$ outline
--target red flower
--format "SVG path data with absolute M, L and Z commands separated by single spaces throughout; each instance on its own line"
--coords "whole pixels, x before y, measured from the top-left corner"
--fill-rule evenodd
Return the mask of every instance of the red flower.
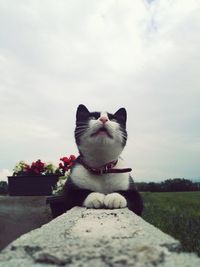
M 70 159 L 71 161 L 75 161 L 76 159 L 77 158 L 73 155 L 70 155 Z
M 70 159 L 68 157 L 64 157 L 59 159 L 65 163 L 69 163 L 70 161 Z
M 74 155 L 70 155 L 70 157 L 63 157 L 59 159 L 64 163 L 59 163 L 59 169 L 62 171 L 63 175 L 64 175 L 66 171 L 68 171 L 74 164 L 75 159 L 76 161 L 76 157 Z
M 65 166 L 61 163 L 59 163 L 59 168 L 63 168 Z
M 31 167 L 28 168 L 28 171 L 31 175 L 31 173 L 34 174 L 43 174 L 45 170 L 45 163 L 43 163 L 40 159 L 35 162 L 32 162 Z

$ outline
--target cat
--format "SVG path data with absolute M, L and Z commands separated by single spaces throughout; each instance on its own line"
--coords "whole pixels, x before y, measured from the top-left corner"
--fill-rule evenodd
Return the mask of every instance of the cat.
M 130 175 L 131 168 L 125 168 L 125 164 L 120 155 L 126 145 L 127 137 L 126 125 L 127 115 L 125 108 L 120 108 L 117 112 L 113 114 L 105 112 L 91 112 L 82 104 L 77 107 L 76 118 L 75 139 L 80 154 L 75 163 L 71 171 L 71 174 L 64 187 L 65 210 L 68 210 L 75 206 L 82 206 L 88 208 L 102 208 L 115 209 L 128 207 L 131 210 L 138 215 L 142 215 L 143 206 L 143 202 L 139 193 L 136 189 L 132 178 Z

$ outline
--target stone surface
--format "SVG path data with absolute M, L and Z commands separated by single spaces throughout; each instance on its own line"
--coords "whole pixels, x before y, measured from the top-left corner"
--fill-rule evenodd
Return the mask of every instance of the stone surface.
M 22 236 L 11 244 L 0 253 L 0 267 L 20 267 L 35 266 L 39 267 L 48 266 L 70 266 L 105 267 L 112 266 L 116 267 L 129 266 L 143 267 L 144 266 L 173 267 L 200 266 L 200 259 L 194 254 L 180 252 L 180 246 L 179 242 L 148 223 L 127 209 L 107 210 L 99 210 L 80 208 L 76 207 L 45 225 Z

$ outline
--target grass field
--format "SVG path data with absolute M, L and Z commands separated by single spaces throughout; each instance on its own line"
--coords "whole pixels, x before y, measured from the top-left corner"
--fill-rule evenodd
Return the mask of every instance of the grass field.
M 200 192 L 177 192 L 157 193 L 143 192 L 142 194 L 144 201 L 145 206 L 143 216 L 142 216 L 145 220 L 159 228 L 166 233 L 167 233 L 180 241 L 184 251 L 190 251 L 196 252 L 200 257 Z

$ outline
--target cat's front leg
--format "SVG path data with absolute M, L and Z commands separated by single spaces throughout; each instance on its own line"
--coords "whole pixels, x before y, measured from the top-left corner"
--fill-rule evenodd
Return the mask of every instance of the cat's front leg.
M 117 193 L 111 193 L 107 195 L 106 195 L 104 199 L 104 203 L 105 207 L 110 209 L 125 208 L 127 206 L 127 202 L 125 198 L 121 194 Z
M 97 208 L 95 209 L 102 208 L 104 205 L 104 201 L 105 195 L 101 193 L 95 192 L 93 192 L 89 194 L 86 198 L 83 203 L 83 207 L 84 206 L 88 208 Z

